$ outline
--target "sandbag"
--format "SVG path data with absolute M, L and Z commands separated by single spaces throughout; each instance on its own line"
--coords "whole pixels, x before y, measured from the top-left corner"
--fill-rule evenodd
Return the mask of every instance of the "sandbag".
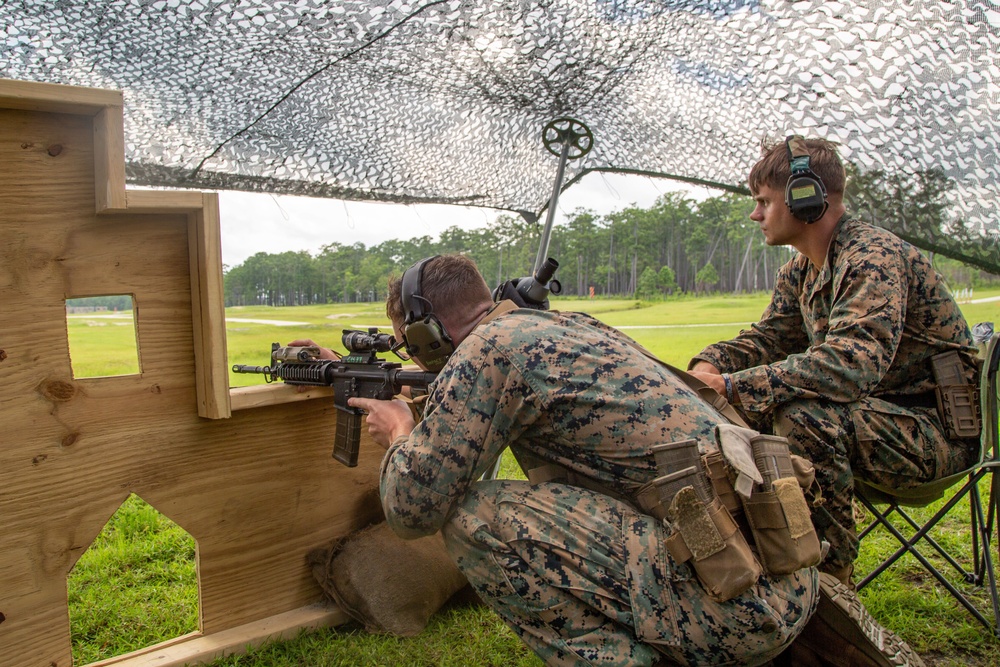
M 467 581 L 446 551 L 441 533 L 413 540 L 405 540 L 395 535 L 383 521 L 310 553 L 308 559 L 314 576 L 328 597 L 370 632 L 406 636 L 417 635 L 425 628 L 430 617 L 454 594 L 467 585 Z

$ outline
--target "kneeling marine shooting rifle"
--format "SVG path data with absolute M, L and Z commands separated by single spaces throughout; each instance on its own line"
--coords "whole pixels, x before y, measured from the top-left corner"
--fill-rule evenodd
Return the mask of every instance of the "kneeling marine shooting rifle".
M 339 411 L 332 457 L 349 467 L 357 466 L 363 410 L 348 405 L 348 399 L 354 397 L 390 400 L 406 386 L 425 391 L 437 374 L 415 370 L 402 370 L 401 364 L 377 358 L 376 353 L 396 350 L 395 338 L 389 334 L 379 333 L 377 328 L 370 328 L 367 332 L 356 330 L 343 330 L 342 343 L 349 354 L 337 360 L 321 359 L 319 347 L 283 347 L 276 343 L 272 343 L 271 366 L 233 365 L 233 373 L 262 373 L 268 383 L 279 380 L 291 385 L 329 386 L 334 388 L 334 405 Z

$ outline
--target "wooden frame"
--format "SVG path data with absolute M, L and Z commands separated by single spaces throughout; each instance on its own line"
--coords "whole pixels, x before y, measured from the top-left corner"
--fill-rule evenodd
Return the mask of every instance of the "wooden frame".
M 347 620 L 338 609 L 327 607 L 306 563 L 306 553 L 377 519 L 378 447 L 363 435 L 360 466 L 348 470 L 330 457 L 337 412 L 324 388 L 300 394 L 285 386 L 228 390 L 218 198 L 213 193 L 125 190 L 122 95 L 117 92 L 0 79 L 0 226 L 6 242 L 0 246 L 0 405 L 6 428 L 0 443 L 0 654 L 6 667 L 70 666 L 71 656 L 65 579 L 75 563 L 129 494 L 138 495 L 191 534 L 197 542 L 200 630 L 195 633 L 99 665 L 163 665 L 200 664 L 271 637 Z M 141 372 L 133 376 L 75 379 L 71 370 L 65 320 L 65 299 L 93 294 L 133 294 Z

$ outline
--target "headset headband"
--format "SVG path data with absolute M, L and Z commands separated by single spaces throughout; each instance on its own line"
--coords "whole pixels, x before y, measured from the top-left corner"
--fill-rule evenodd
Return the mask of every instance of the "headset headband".
M 401 280 L 401 298 L 404 314 L 404 324 L 407 325 L 424 318 L 432 309 L 432 304 L 420 294 L 423 268 L 426 264 L 440 255 L 436 255 L 431 257 L 420 260 L 405 271 Z M 428 305 L 428 312 L 425 312 L 424 303 Z
M 786 140 L 786 147 L 790 164 L 791 175 L 795 175 L 807 172 L 811 173 L 810 164 L 810 155 L 806 147 L 804 138 L 800 135 L 791 135 Z

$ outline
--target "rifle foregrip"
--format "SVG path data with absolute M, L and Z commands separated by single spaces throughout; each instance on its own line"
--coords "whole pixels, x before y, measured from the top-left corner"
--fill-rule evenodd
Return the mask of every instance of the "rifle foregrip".
M 332 457 L 346 466 L 351 467 L 357 466 L 358 461 L 362 421 L 362 414 L 353 408 L 342 408 L 338 406 L 337 425 L 335 433 L 335 441 Z

